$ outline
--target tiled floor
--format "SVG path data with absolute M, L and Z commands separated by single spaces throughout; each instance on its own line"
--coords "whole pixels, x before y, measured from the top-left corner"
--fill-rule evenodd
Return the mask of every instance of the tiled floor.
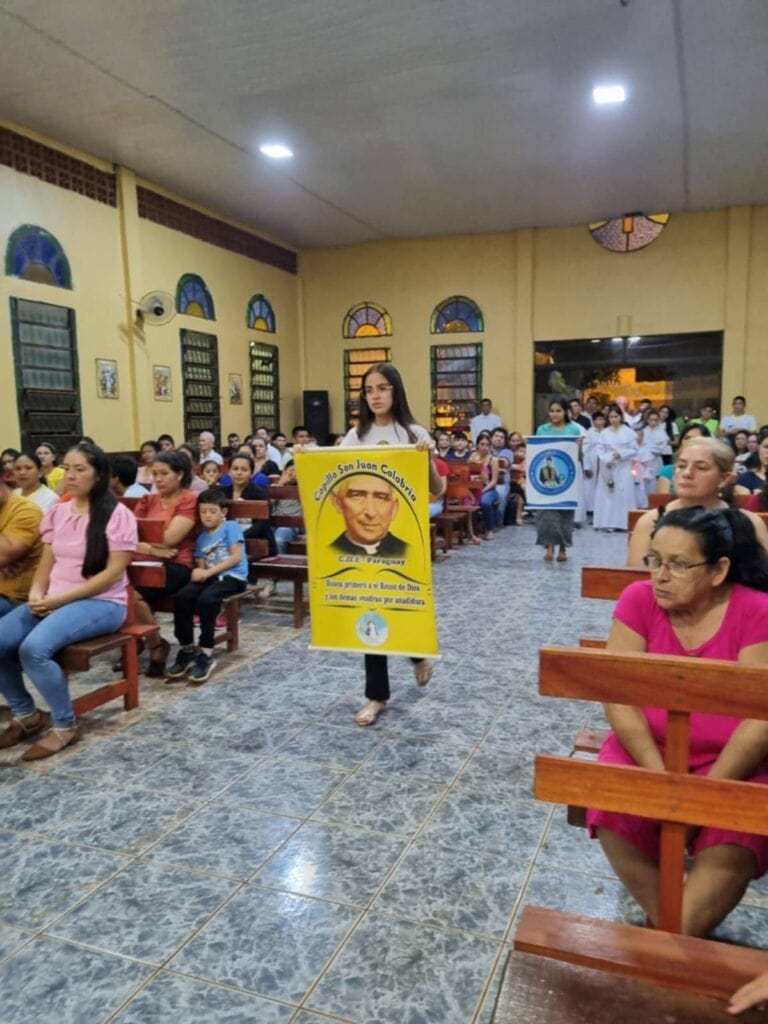
M 578 567 L 583 563 L 622 564 L 626 537 L 580 530 L 568 565 L 544 564 L 530 526 L 507 529 L 481 549 L 462 549 L 434 569 L 443 658 L 426 690 L 415 687 L 407 660 L 394 662 L 394 700 L 374 728 L 362 730 L 351 719 L 362 698 L 360 657 L 307 651 L 307 634 L 294 634 L 287 618 L 246 607 L 242 648 L 203 689 L 142 683 L 142 708 L 127 715 L 113 707 L 86 717 L 87 736 L 76 749 L 35 768 L 17 766 L 18 749 L 0 761 L 0 1019 L 9 1024 L 160 1024 L 319 1024 L 323 1021 L 387 1024 L 487 1024 L 520 907 L 531 901 L 615 919 L 635 919 L 637 913 L 593 842 L 564 824 L 564 811 L 536 803 L 531 796 L 532 758 L 537 751 L 566 752 L 579 725 L 600 720 L 598 709 L 536 696 L 536 652 L 541 643 L 573 643 L 581 633 L 606 633 L 611 606 L 578 599 Z M 759 946 L 768 942 L 768 885 L 755 885 L 721 930 L 724 936 Z

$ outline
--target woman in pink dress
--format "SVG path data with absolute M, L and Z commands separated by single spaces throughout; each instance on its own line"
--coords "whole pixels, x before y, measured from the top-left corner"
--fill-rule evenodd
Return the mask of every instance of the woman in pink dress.
M 645 563 L 651 572 L 651 580 L 630 584 L 617 603 L 608 644 L 608 650 L 720 659 L 747 664 L 768 664 L 768 555 L 757 540 L 751 520 L 737 510 L 709 510 L 698 507 L 668 512 L 654 531 Z M 689 846 L 692 861 L 684 887 L 682 929 L 685 934 L 705 936 L 737 905 L 750 881 L 768 870 L 768 838 L 704 826 L 691 834 Z M 696 774 L 768 784 L 768 722 L 693 713 L 690 724 L 689 772 Z M 658 914 L 657 892 L 660 824 L 652 820 L 614 812 L 590 810 L 586 818 L 592 837 L 597 836 L 615 872 L 655 925 Z M 667 711 L 611 704 L 604 707 L 612 730 L 598 755 L 601 762 L 663 769 Z M 732 684 L 739 685 L 735 670 Z

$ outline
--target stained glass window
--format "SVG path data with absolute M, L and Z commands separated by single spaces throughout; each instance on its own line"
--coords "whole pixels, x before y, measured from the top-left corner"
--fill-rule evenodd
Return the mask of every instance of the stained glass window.
M 347 313 L 343 320 L 342 333 L 343 338 L 352 338 L 386 336 L 392 336 L 392 323 L 390 315 L 384 308 L 370 301 L 366 301 L 352 307 Z
M 391 349 L 387 347 L 379 348 L 349 349 L 344 351 L 344 379 L 346 423 L 348 427 L 356 426 L 359 418 L 360 400 L 360 390 L 363 377 L 370 367 L 378 363 L 391 361 Z
M 431 345 L 431 412 L 432 426 L 449 429 L 459 424 L 468 426 L 470 419 L 479 412 L 482 387 L 482 344 L 457 345 Z
M 279 388 L 279 351 L 277 346 L 251 340 L 250 347 L 251 415 L 251 425 L 253 430 L 264 425 L 272 435 L 280 429 Z
M 209 291 L 202 278 L 193 274 L 185 274 L 179 280 L 176 291 L 176 309 L 178 313 L 195 316 L 206 319 L 215 320 L 215 313 L 213 300 Z
M 247 308 L 246 319 L 247 325 L 250 329 L 254 329 L 270 333 L 275 333 L 276 329 L 276 318 L 271 304 L 267 298 L 262 294 L 256 294 L 250 300 Z
M 670 213 L 661 213 L 646 215 L 639 213 L 631 213 L 615 219 L 594 222 L 589 225 L 589 230 L 593 239 L 604 248 L 613 252 L 627 252 L 636 251 L 649 245 L 659 237 L 670 219 Z
M 475 332 L 484 332 L 484 319 L 480 307 L 471 299 L 465 296 L 456 295 L 449 298 L 438 304 L 432 314 L 430 328 L 432 334 L 444 333 Z
M 19 277 L 26 280 L 68 289 L 72 289 L 72 282 L 70 266 L 63 249 L 55 237 L 43 228 L 32 225 L 22 225 L 11 234 L 6 251 L 5 271 L 6 275 Z

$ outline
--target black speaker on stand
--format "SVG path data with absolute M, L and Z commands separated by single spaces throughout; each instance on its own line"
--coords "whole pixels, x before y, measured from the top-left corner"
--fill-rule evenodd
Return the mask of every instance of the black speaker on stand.
M 327 443 L 330 430 L 329 392 L 325 390 L 304 390 L 303 395 L 303 415 L 304 425 L 319 444 L 323 445 Z

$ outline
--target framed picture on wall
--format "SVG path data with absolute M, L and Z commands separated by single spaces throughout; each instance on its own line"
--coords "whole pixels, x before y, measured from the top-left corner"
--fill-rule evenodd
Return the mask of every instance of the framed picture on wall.
M 96 358 L 96 369 L 97 397 L 101 399 L 117 399 L 119 395 L 118 373 L 117 362 L 114 360 Z
M 172 398 L 171 370 L 169 366 L 157 365 L 153 365 L 153 390 L 154 400 L 171 402 Z
M 229 402 L 233 405 L 243 405 L 243 379 L 241 374 L 229 374 Z

